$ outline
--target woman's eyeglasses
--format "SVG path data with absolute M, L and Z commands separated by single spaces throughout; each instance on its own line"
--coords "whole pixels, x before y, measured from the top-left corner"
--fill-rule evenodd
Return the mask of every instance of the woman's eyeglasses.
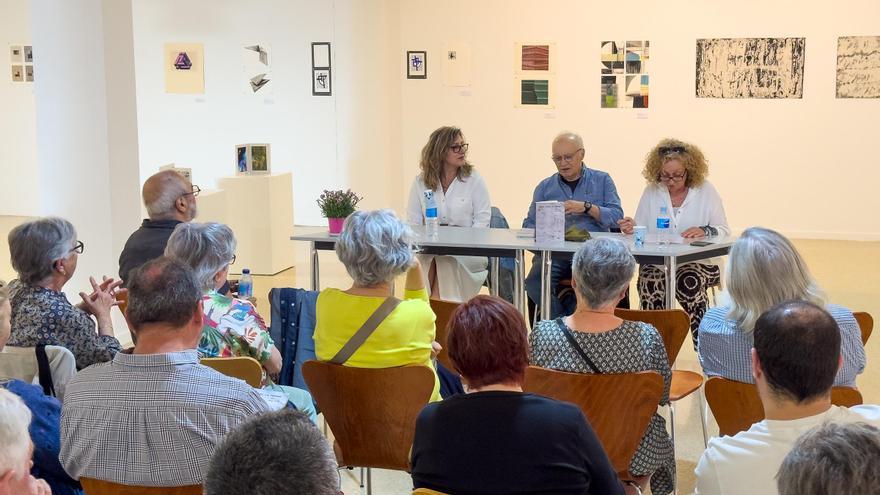
M 462 153 L 467 152 L 469 145 L 468 143 L 463 143 L 461 144 L 455 144 L 450 146 L 449 148 L 455 153 Z
M 83 242 L 78 240 L 75 245 L 70 251 L 71 252 L 75 252 L 78 254 L 82 254 L 84 251 L 84 244 Z
M 687 173 L 686 171 L 680 173 L 672 175 L 660 174 L 658 179 L 663 182 L 673 182 L 682 180 L 686 177 Z
M 663 155 L 675 153 L 685 153 L 687 149 L 683 146 L 670 146 L 668 147 L 658 147 L 658 151 L 660 155 Z

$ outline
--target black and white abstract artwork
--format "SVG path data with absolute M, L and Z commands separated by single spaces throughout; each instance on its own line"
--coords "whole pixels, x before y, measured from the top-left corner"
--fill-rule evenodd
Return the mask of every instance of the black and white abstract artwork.
M 880 98 L 880 36 L 838 37 L 836 89 L 836 98 Z
M 725 38 L 723 39 L 698 39 L 696 47 L 696 96 L 702 98 L 802 98 L 803 92 L 805 46 L 805 38 Z

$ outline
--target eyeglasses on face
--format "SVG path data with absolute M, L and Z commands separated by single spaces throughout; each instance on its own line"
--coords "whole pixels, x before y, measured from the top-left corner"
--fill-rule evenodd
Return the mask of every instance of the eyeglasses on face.
M 659 174 L 659 180 L 663 182 L 671 182 L 683 180 L 686 176 L 688 172 L 684 171 L 673 175 L 663 174 L 664 173 Z
M 198 185 L 192 185 L 192 189 L 191 192 L 185 193 L 181 196 L 191 195 L 190 194 L 194 197 L 198 196 L 201 191 Z
M 468 143 L 463 143 L 459 144 L 454 144 L 449 147 L 449 149 L 453 151 L 455 153 L 463 153 L 467 152 L 469 145 Z
M 84 251 L 84 243 L 81 241 L 77 240 L 76 244 L 75 245 L 70 251 L 71 252 L 75 252 L 78 254 L 82 254 Z
M 229 265 L 233 265 L 235 263 L 236 259 L 236 255 L 233 255 L 231 261 L 230 259 Z
M 551 159 L 554 163 L 559 164 L 563 162 L 563 161 L 567 163 L 572 163 L 575 159 L 579 153 L 585 149 L 581 148 L 577 150 L 572 154 L 564 155 L 555 155 L 551 156 Z
M 659 147 L 658 150 L 659 155 L 663 155 L 675 153 L 685 153 L 687 149 L 683 146 L 667 146 L 669 147 L 663 146 L 665 147 Z

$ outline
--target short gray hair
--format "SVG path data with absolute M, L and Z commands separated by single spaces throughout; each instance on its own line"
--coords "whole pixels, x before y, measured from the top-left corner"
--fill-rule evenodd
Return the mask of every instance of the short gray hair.
M 742 331 L 751 332 L 760 315 L 779 303 L 792 300 L 803 300 L 821 306 L 825 305 L 825 295 L 812 276 L 804 260 L 790 241 L 778 232 L 760 227 L 752 227 L 745 230 L 737 241 L 731 247 L 726 277 L 731 303 L 728 318 L 736 321 Z
M 357 211 L 347 218 L 335 247 L 339 259 L 344 265 L 349 274 L 357 284 L 368 287 L 391 280 L 411 267 L 414 261 L 413 242 L 413 234 L 410 228 L 405 224 L 389 209 L 372 211 Z
M 204 480 L 205 495 L 265 495 L 284 494 L 337 495 L 340 482 L 335 457 L 326 439 L 304 413 L 289 408 L 276 412 L 263 414 L 244 423 L 227 435 L 216 449 L 210 462 Z
M 20 397 L 0 386 L 0 446 L 0 478 L 9 471 L 14 469 L 18 475 L 17 469 L 23 466 L 26 467 L 30 448 L 30 438 L 28 430 L 31 420 L 31 413 Z
M 131 271 L 128 287 L 128 303 L 126 311 L 127 322 L 133 330 L 140 331 L 144 324 L 165 324 L 175 328 L 183 328 L 191 320 L 198 309 L 198 305 L 202 298 L 202 291 L 197 283 L 192 269 L 182 261 L 163 256 L 150 261 Z
M 45 281 L 53 273 L 53 265 L 56 260 L 70 256 L 76 237 L 76 230 L 70 222 L 58 217 L 45 217 L 18 225 L 10 231 L 8 238 L 12 265 L 22 283 L 29 285 L 34 285 Z
M 237 243 L 232 231 L 227 225 L 218 223 L 181 223 L 175 228 L 168 241 L 165 251 L 166 256 L 180 260 L 188 265 L 194 270 L 196 279 L 204 291 L 214 289 L 214 279 L 215 275 L 229 265 L 235 253 Z
M 574 142 L 580 148 L 584 148 L 584 143 L 582 138 L 579 134 L 569 131 L 563 131 L 557 135 L 554 139 L 552 143 L 554 144 L 560 141 L 565 140 L 570 140 Z
M 575 254 L 572 267 L 572 273 L 577 285 L 576 289 L 591 308 L 598 308 L 604 306 L 613 301 L 628 287 L 635 271 L 636 261 L 622 241 L 609 237 L 598 237 L 586 241 Z
M 817 495 L 832 494 L 867 495 L 876 493 L 880 482 L 880 430 L 866 423 L 849 423 L 837 424 L 829 422 L 813 428 L 802 435 L 784 459 L 776 477 L 777 485 L 780 495 Z
M 163 170 L 148 178 L 143 187 L 142 197 L 149 216 L 151 220 L 165 220 L 173 218 L 176 200 L 183 195 L 191 192 L 191 186 L 185 176 L 174 170 Z

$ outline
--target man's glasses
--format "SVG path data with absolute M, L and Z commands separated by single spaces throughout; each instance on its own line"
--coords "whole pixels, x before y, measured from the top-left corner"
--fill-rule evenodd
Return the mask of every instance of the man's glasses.
M 552 161 L 557 164 L 564 162 L 568 163 L 572 163 L 575 158 L 580 151 L 583 151 L 583 148 L 576 150 L 573 154 L 567 155 L 557 155 L 551 156 Z
M 662 147 L 658 148 L 659 155 L 663 155 L 675 153 L 686 153 L 686 148 L 682 146 L 670 146 L 668 147 Z
M 78 254 L 82 254 L 84 251 L 84 244 L 83 242 L 78 240 L 75 245 L 70 251 L 71 252 L 75 252 Z
M 454 153 L 463 153 L 467 152 L 469 145 L 468 143 L 464 143 L 460 144 L 454 144 L 449 147 Z
M 195 197 L 198 196 L 201 191 L 198 185 L 192 185 L 192 191 L 188 193 L 185 193 L 181 196 L 185 196 L 191 194 Z
M 659 180 L 663 182 L 673 182 L 682 180 L 686 177 L 687 173 L 686 171 L 680 173 L 672 175 L 662 174 L 662 172 L 659 176 Z
M 233 255 L 232 259 L 230 260 L 229 265 L 233 265 L 235 263 L 236 259 L 236 255 Z

